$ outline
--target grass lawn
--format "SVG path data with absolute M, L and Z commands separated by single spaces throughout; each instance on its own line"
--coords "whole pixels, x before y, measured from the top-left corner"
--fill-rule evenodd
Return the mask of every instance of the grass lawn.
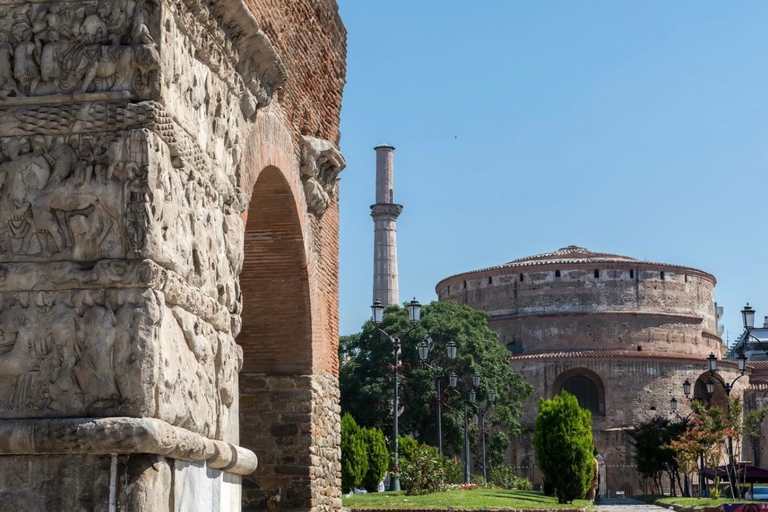
M 477 489 L 473 490 L 456 490 L 417 496 L 407 496 L 400 492 L 371 493 L 343 498 L 343 506 L 352 509 L 444 509 L 448 507 L 471 510 L 480 509 L 582 509 L 590 503 L 585 500 L 578 500 L 571 504 L 561 505 L 557 503 L 557 499 L 532 491 L 515 491 L 500 489 Z
M 736 500 L 728 498 L 721 498 L 716 500 L 707 498 L 699 498 L 693 497 L 689 498 L 681 497 L 665 497 L 643 496 L 638 498 L 644 501 L 665 506 L 675 505 L 691 509 L 700 509 L 718 507 L 726 503 L 746 503 L 751 500 Z

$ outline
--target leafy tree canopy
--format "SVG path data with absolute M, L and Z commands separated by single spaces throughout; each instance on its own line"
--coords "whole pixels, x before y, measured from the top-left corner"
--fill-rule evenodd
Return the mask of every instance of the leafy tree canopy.
M 653 418 L 641 424 L 631 433 L 634 443 L 634 456 L 638 471 L 642 477 L 653 484 L 657 491 L 662 490 L 662 476 L 667 474 L 670 478 L 677 479 L 679 467 L 675 450 L 671 446 L 672 441 L 678 440 L 688 428 L 688 420 L 682 420 L 672 421 L 668 418 L 658 415 Z
M 433 302 L 423 307 L 421 321 L 415 326 L 409 321 L 406 309 L 396 306 L 387 309 L 382 323 L 378 326 L 369 321 L 364 324 L 361 332 L 340 339 L 340 381 L 342 410 L 352 414 L 361 426 L 381 428 L 385 433 L 391 433 L 394 355 L 391 342 L 379 329 L 399 338 L 402 344 L 401 362 L 406 366 L 405 375 L 400 377 L 400 432 L 409 433 L 423 442 L 437 446 L 435 370 L 421 366 L 416 345 L 422 342 L 430 341 L 430 364 L 443 371 L 443 425 L 444 447 L 459 451 L 463 441 L 461 424 L 464 407 L 461 397 L 466 397 L 471 388 L 471 376 L 477 372 L 481 377 L 481 384 L 477 391 L 477 401 L 483 403 L 492 388 L 497 394 L 496 403 L 486 417 L 486 425 L 514 434 L 519 429 L 520 401 L 532 391 L 531 386 L 509 367 L 507 350 L 498 343 L 496 333 L 487 327 L 487 314 L 453 302 Z M 447 345 L 451 342 L 457 343 L 457 358 L 452 361 L 447 358 Z M 454 371 L 460 378 L 456 389 L 449 388 L 447 375 Z

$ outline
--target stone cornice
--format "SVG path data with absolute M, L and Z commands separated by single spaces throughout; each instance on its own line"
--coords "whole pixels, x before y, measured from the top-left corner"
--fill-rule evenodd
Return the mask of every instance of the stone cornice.
M 257 468 L 257 456 L 250 450 L 221 441 L 212 440 L 182 428 L 173 426 L 159 419 L 118 417 L 114 418 L 11 420 L 0 421 L 0 455 L 102 454 L 154 454 L 188 461 L 206 463 L 208 467 L 239 475 L 249 475 Z
M 577 316 L 631 316 L 654 317 L 660 317 L 672 319 L 679 319 L 691 323 L 700 323 L 704 320 L 702 316 L 676 313 L 629 310 L 582 311 L 554 311 L 538 312 L 516 313 L 505 311 L 488 312 L 488 316 L 489 322 L 494 321 L 525 319 L 529 319 L 539 317 L 545 317 L 549 318 L 554 317 Z

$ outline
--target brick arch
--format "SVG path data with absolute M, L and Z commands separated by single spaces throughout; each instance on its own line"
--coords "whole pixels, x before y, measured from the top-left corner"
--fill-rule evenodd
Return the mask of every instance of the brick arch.
M 727 395 L 723 386 L 719 380 L 713 376 L 707 371 L 699 375 L 694 384 L 693 395 L 693 399 L 704 403 L 709 407 L 719 407 L 725 410 L 727 402 Z M 707 381 L 711 379 L 714 384 L 714 394 L 710 397 L 707 392 L 706 385 Z
M 264 373 L 274 375 L 291 375 L 312 373 L 312 323 L 308 261 L 298 205 L 291 186 L 280 169 L 270 166 L 261 171 L 256 178 L 245 220 L 244 258 L 240 281 L 243 300 L 241 332 L 237 340 L 244 352 L 243 373 Z
M 565 383 L 570 379 L 576 377 L 584 377 L 591 381 L 595 386 L 597 391 L 598 411 L 597 415 L 601 416 L 605 416 L 605 388 L 602 380 L 598 374 L 591 370 L 586 368 L 573 368 L 559 374 L 555 380 L 553 387 L 553 396 L 559 393 L 562 389 Z

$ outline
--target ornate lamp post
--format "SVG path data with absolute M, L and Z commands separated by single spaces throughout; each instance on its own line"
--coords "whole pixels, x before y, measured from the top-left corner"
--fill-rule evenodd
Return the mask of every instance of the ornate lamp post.
M 469 421 L 469 408 L 474 406 L 477 397 L 476 388 L 480 386 L 481 378 L 479 374 L 472 375 L 472 388 L 468 394 L 467 398 L 464 402 L 463 420 L 464 424 L 464 483 L 469 484 L 471 479 L 470 462 Z M 458 383 L 458 377 L 454 371 L 449 376 L 449 384 L 451 388 L 455 388 Z
M 486 483 L 488 483 L 486 457 L 486 446 L 485 423 L 485 418 L 487 413 L 493 406 L 497 397 L 495 390 L 489 390 L 488 396 L 485 407 L 480 411 L 480 424 L 482 443 L 482 460 L 483 476 Z
M 714 382 L 712 376 L 721 383 L 726 393 L 726 413 L 730 414 L 730 402 L 729 398 L 735 384 L 740 378 L 744 376 L 746 369 L 747 358 L 742 351 L 737 358 L 738 369 L 740 373 L 732 382 L 728 383 L 717 374 L 717 358 L 712 352 L 707 359 L 710 377 L 706 383 L 707 392 L 710 398 L 714 393 Z M 735 469 L 733 453 L 733 440 L 731 434 L 728 437 L 728 459 L 729 457 L 728 472 L 729 482 L 731 490 L 731 496 L 734 497 L 735 481 Z M 752 323 L 754 318 L 754 313 L 752 313 Z
M 700 460 L 699 467 L 700 465 L 699 476 L 699 497 L 703 497 L 708 496 L 707 482 L 704 476 L 704 470 L 705 466 L 703 452 L 700 452 Z M 690 397 L 692 385 L 689 379 L 686 379 L 683 384 L 683 389 L 685 397 L 690 401 L 692 397 Z M 673 411 L 676 409 L 677 401 L 673 397 L 674 403 Z
M 419 356 L 422 366 L 428 368 L 433 371 L 436 384 L 437 400 L 437 427 L 438 449 L 440 454 L 443 454 L 442 435 L 442 422 L 441 418 L 442 414 L 442 379 L 444 375 L 444 370 L 440 367 L 431 365 L 426 361 L 430 352 L 430 347 L 426 340 L 417 345 Z M 457 346 L 455 342 L 449 342 L 447 345 L 447 355 L 450 361 L 454 360 L 457 354 Z
M 678 420 L 687 422 L 693 413 L 690 413 L 684 417 L 677 412 L 678 401 L 674 396 L 670 401 L 670 409 L 672 414 L 677 417 Z M 690 483 L 687 472 L 684 476 L 684 497 L 689 497 L 692 495 Z M 683 386 L 687 397 L 690 390 L 690 382 L 687 378 Z M 670 495 L 674 495 L 675 492 L 674 487 L 674 482 L 670 477 L 671 487 Z M 700 469 L 699 476 L 701 483 L 703 480 L 703 476 Z M 703 453 L 701 457 L 703 462 Z
M 378 331 L 384 334 L 388 339 L 392 346 L 394 357 L 393 371 L 394 375 L 393 410 L 393 465 L 395 470 L 393 476 L 390 490 L 396 491 L 400 490 L 399 468 L 398 445 L 398 417 L 399 381 L 401 345 L 401 341 L 397 336 L 393 336 L 382 329 L 377 327 Z M 421 316 L 421 304 L 414 298 L 407 306 L 409 318 L 414 328 L 420 320 Z M 384 307 L 381 302 L 377 299 L 371 307 L 372 313 L 372 322 L 377 326 L 381 323 L 383 319 Z
M 744 345 L 742 348 L 742 353 L 746 348 L 747 343 L 751 340 L 755 341 L 766 354 L 768 357 L 768 347 L 762 340 L 751 334 L 751 333 L 754 328 L 755 315 L 755 311 L 748 303 L 741 312 L 742 313 L 743 325 L 745 333 L 744 338 Z

